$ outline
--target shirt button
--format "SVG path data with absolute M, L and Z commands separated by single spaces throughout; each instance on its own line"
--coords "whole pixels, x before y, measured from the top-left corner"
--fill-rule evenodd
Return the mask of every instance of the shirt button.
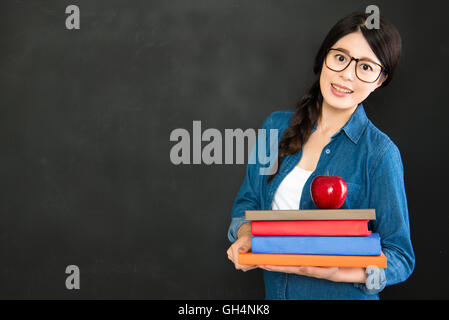
M 326 149 L 325 152 L 326 154 L 330 154 L 331 150 L 330 152 L 330 149 Z

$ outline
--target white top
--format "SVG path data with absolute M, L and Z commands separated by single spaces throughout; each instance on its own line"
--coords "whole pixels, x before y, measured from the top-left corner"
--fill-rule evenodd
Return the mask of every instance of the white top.
M 293 170 L 285 177 L 279 186 L 275 194 L 272 205 L 272 210 L 298 210 L 302 192 L 305 184 L 312 172 L 299 167 L 295 166 Z

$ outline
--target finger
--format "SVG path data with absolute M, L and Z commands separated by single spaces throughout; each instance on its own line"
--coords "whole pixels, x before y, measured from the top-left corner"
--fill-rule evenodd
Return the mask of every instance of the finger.
M 236 262 L 236 257 L 234 253 L 234 251 L 235 250 L 231 249 L 228 254 L 228 259 L 235 264 L 237 261 Z
M 237 247 L 233 247 L 231 251 L 231 260 L 233 261 L 235 269 L 238 270 L 240 270 L 244 267 L 238 263 L 238 258 L 239 252 L 238 254 L 238 249 Z
M 242 247 L 237 247 L 233 249 L 233 257 L 235 262 L 238 263 L 239 254 L 241 253 L 245 253 L 244 251 L 240 251 L 240 248 Z
M 268 271 L 278 272 L 291 273 L 295 273 L 298 271 L 298 267 L 292 266 L 282 266 L 270 265 L 266 265 L 261 268 Z
M 258 266 L 256 265 L 249 265 L 251 266 L 246 266 L 242 267 L 241 271 L 242 270 L 244 272 L 252 270 L 258 268 Z
M 249 247 L 245 245 L 243 245 L 238 248 L 238 253 L 245 253 L 249 251 Z
M 312 267 L 308 266 L 310 267 L 304 267 L 302 271 L 304 275 L 306 275 L 319 278 L 326 278 L 334 273 L 339 269 L 336 267 Z
M 303 266 L 305 267 L 300 267 L 298 271 L 303 275 L 307 276 L 314 277 L 322 276 L 323 272 L 322 270 L 317 269 L 317 267 Z
M 270 266 L 266 265 L 259 265 L 258 267 L 261 269 L 265 270 L 270 271 Z
M 256 268 L 259 266 L 255 265 L 247 265 L 239 264 L 237 259 L 237 261 L 234 261 L 235 268 L 236 270 L 240 270 L 245 272 Z
M 338 268 L 336 267 L 314 267 L 310 266 L 308 267 L 304 267 L 304 270 L 309 273 L 318 274 L 326 274 L 335 272 Z
M 227 251 L 227 253 L 228 259 L 233 260 L 232 257 L 233 257 L 232 252 L 232 247 L 230 247 Z
M 239 264 L 238 257 L 238 255 L 237 255 L 234 261 L 235 269 L 238 270 L 243 270 L 249 267 L 250 266 L 246 265 Z
M 236 270 L 247 271 L 245 270 L 249 267 L 248 266 L 244 265 L 241 265 L 236 262 L 234 262 L 235 268 Z

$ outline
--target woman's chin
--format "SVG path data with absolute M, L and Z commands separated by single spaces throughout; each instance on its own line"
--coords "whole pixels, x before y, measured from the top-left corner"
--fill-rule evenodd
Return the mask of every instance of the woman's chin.
M 335 99 L 325 99 L 326 104 L 331 107 L 336 109 L 345 110 L 353 109 L 355 105 L 356 107 L 358 104 L 348 97 L 345 98 L 341 98 L 337 100 Z M 350 99 L 345 99 L 348 98 Z

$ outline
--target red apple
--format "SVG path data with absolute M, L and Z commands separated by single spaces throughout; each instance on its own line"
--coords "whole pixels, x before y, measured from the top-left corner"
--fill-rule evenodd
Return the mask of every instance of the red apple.
M 325 209 L 336 209 L 340 208 L 343 204 L 345 200 L 347 193 L 347 186 L 343 178 L 336 176 L 318 176 L 312 181 L 311 188 L 311 193 L 312 199 L 315 204 L 318 208 Z

